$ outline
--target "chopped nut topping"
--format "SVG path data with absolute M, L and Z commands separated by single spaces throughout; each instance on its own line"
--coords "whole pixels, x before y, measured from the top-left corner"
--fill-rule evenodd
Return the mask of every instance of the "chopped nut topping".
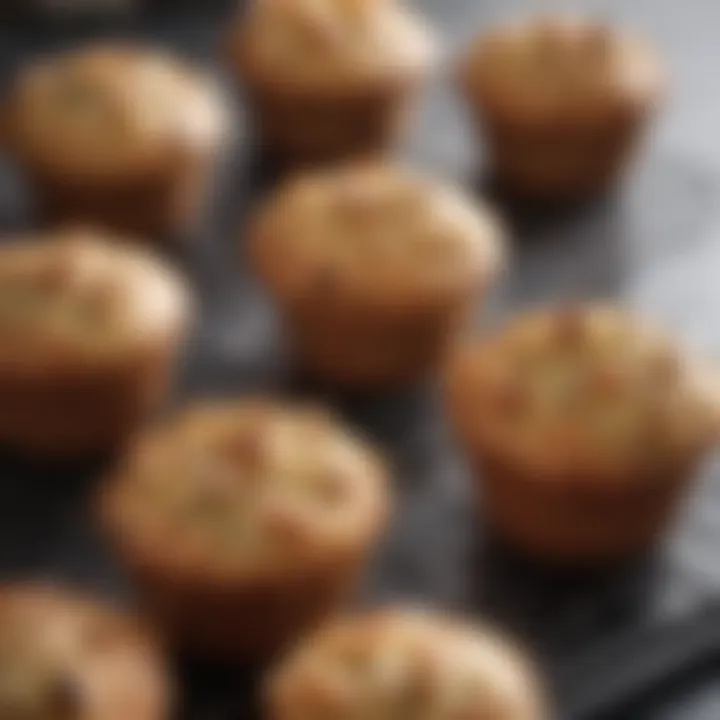
M 352 521 L 377 506 L 382 509 L 384 494 L 382 470 L 373 455 L 358 441 L 323 414 L 302 404 L 285 408 L 271 403 L 260 404 L 249 401 L 238 403 L 216 403 L 186 412 L 148 436 L 129 460 L 125 487 L 132 523 L 140 522 L 167 535 L 167 543 L 183 542 L 203 549 L 209 565 L 222 556 L 223 563 L 249 564 L 252 568 L 275 559 L 292 564 L 292 558 L 328 545 L 328 538 L 354 532 Z M 168 518 L 167 522 L 158 522 L 158 516 Z M 139 504 L 137 515 L 131 509 Z

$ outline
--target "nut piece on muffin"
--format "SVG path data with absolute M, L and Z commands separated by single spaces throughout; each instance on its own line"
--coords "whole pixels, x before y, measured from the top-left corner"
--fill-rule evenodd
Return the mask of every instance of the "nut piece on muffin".
M 247 93 L 258 134 L 265 149 L 284 164 L 332 161 L 382 152 L 390 147 L 400 134 L 408 106 L 435 57 L 434 40 L 424 22 L 397 0 L 254 0 L 232 30 L 228 43 L 231 66 Z
M 140 438 L 125 464 L 112 478 L 100 496 L 100 512 L 123 565 L 128 569 L 150 614 L 174 646 L 205 656 L 247 661 L 264 660 L 326 616 L 347 599 L 364 568 L 366 557 L 384 530 L 389 501 L 385 469 L 373 453 L 322 409 L 256 399 L 195 406 Z
M 185 286 L 180 278 L 145 249 L 124 246 L 112 237 L 82 228 L 33 237 L 7 238 L 0 247 L 0 443 L 24 452 L 66 456 L 101 453 L 119 448 L 164 395 L 178 344 L 190 319 L 192 305 Z
M 226 143 L 229 127 L 227 106 L 213 80 L 181 60 L 155 50 L 119 45 L 95 45 L 33 62 L 19 73 L 9 100 L 8 146 L 36 192 L 40 213 L 45 221 L 90 223 L 153 239 L 164 238 L 191 229 L 200 213 L 218 154 Z
M 485 717 L 494 720 L 545 720 L 548 716 L 542 691 L 530 664 L 516 648 L 486 628 L 475 627 L 426 611 L 392 609 L 331 621 L 303 642 L 270 676 L 266 688 L 269 720 L 375 720 L 382 717 L 391 720 L 461 720 Z
M 665 80 L 660 60 L 646 41 L 596 21 L 565 17 L 532 19 L 514 24 L 501 26 L 478 38 L 461 64 L 461 82 L 480 134 L 485 139 L 493 176 L 512 191 L 525 196 L 563 200 L 603 191 L 618 178 L 634 151 L 640 137 L 665 93 Z
M 321 381 L 357 389 L 395 386 L 411 382 L 432 372 L 497 275 L 502 262 L 502 233 L 496 218 L 458 190 L 399 167 L 370 163 L 301 175 L 283 185 L 258 214 L 249 238 L 251 259 L 285 317 L 300 364 Z
M 552 560 L 580 563 L 610 560 L 643 551 L 658 537 L 672 516 L 698 464 L 716 442 L 720 419 L 716 379 L 706 365 L 684 353 L 660 330 L 618 308 L 596 305 L 544 309 L 523 315 L 495 333 L 461 349 L 450 365 L 448 384 L 449 412 L 459 437 L 476 469 L 484 514 L 501 536 L 529 553 Z
M 169 716 L 171 702 L 169 682 L 158 649 L 135 619 L 99 601 L 56 588 L 33 584 L 0 585 L 0 715 L 5 718 L 28 720 L 125 720 L 131 717 L 137 720 L 163 720 Z

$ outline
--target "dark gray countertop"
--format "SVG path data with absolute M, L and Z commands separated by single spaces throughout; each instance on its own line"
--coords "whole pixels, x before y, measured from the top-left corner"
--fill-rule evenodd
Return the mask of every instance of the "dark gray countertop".
M 566 578 L 529 566 L 479 539 L 468 512 L 466 472 L 448 440 L 433 388 L 420 388 L 387 398 L 327 398 L 393 450 L 400 472 L 401 506 L 391 535 L 368 580 L 367 596 L 374 599 L 419 598 L 464 610 L 490 612 L 529 642 L 539 653 L 550 675 L 559 675 L 603 641 L 689 612 L 720 589 L 720 511 L 719 462 L 713 463 L 699 479 L 696 493 L 664 548 L 657 555 L 598 578 Z M 720 68 L 720 4 L 712 0 L 577 0 L 572 4 L 641 28 L 660 44 L 673 76 L 672 98 L 636 171 L 622 191 L 570 212 L 540 215 L 516 214 L 515 264 L 496 300 L 496 313 L 504 313 L 527 303 L 573 296 L 613 295 L 672 325 L 687 341 L 714 352 L 720 350 L 720 134 L 720 95 L 715 86 Z M 220 191 L 216 209 L 205 234 L 181 259 L 203 297 L 204 319 L 184 371 L 183 394 L 221 393 L 261 387 L 308 391 L 289 380 L 271 310 L 250 279 L 236 273 L 234 260 L 238 221 L 261 175 L 247 138 Z M 94 471 L 85 467 L 74 472 L 36 468 L 8 458 L 0 466 L 0 566 L 8 574 L 54 574 L 112 590 L 122 586 L 88 525 L 80 502 Z M 406 151 L 418 163 L 469 181 L 476 175 L 462 109 L 441 74 L 427 92 Z M 523 9 L 560 6 L 526 0 L 420 0 L 421 5 L 443 33 L 450 57 L 474 29 Z M 720 717 L 720 686 L 697 675 L 698 694 L 691 683 L 658 696 L 658 707 L 631 710 L 632 720 L 708 720 Z M 131 25 L 188 51 L 207 57 L 214 26 L 202 13 L 190 20 L 178 11 L 162 18 Z M 187 669 L 194 718 L 213 711 L 219 718 L 238 716 L 224 705 L 228 691 L 209 669 Z M 52 46 L 62 33 L 22 30 L 7 26 L 0 33 L 0 56 L 8 68 L 26 53 Z M 31 219 L 21 210 L 23 197 L 8 176 L 0 196 L 0 219 L 6 228 L 27 224 Z

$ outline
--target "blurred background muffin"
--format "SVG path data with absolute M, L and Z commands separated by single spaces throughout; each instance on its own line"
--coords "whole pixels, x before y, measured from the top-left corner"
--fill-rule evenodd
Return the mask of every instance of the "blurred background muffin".
M 0 587 L 0 715 L 9 720 L 125 720 L 131 717 L 137 720 L 164 720 L 171 715 L 170 684 L 159 652 L 150 638 L 133 618 L 99 601 L 73 592 L 36 584 L 5 584 Z
M 228 41 L 230 62 L 246 93 L 257 134 L 264 149 L 284 163 L 331 161 L 359 155 L 373 154 L 388 149 L 400 134 L 410 101 L 433 61 L 434 39 L 422 20 L 396 0 L 252 0 L 238 19 Z
M 493 177 L 518 194 L 548 199 L 567 199 L 605 190 L 623 171 L 663 96 L 665 83 L 661 62 L 652 48 L 642 39 L 600 22 L 568 17 L 535 18 L 498 27 L 476 39 L 462 62 L 461 81 L 480 139 L 484 140 Z
M 502 232 L 491 214 L 457 189 L 399 167 L 376 163 L 356 165 L 299 176 L 283 185 L 261 210 L 249 234 L 251 261 L 273 296 L 286 323 L 298 362 L 321 381 L 350 388 L 381 388 L 411 383 L 435 370 L 452 342 L 497 276 L 502 259 Z
M 99 502 L 102 519 L 121 562 L 134 580 L 147 610 L 172 645 L 201 655 L 247 661 L 266 659 L 347 600 L 361 574 L 367 556 L 384 529 L 389 500 L 384 469 L 373 453 L 322 411 L 259 400 L 197 405 L 139 438 L 128 459 L 110 481 Z
M 268 716 L 270 720 L 413 720 L 467 720 L 478 718 L 490 720 L 544 720 L 549 717 L 540 685 L 529 663 L 515 647 L 486 628 L 469 625 L 442 615 L 414 610 L 390 609 L 330 621 L 314 635 L 304 640 L 270 675 L 266 689 Z
M 192 228 L 200 213 L 217 158 L 226 143 L 229 128 L 228 110 L 215 82 L 182 61 L 160 51 L 123 44 L 106 45 L 98 44 L 33 61 L 17 77 L 9 99 L 8 146 L 36 195 L 42 219 L 48 222 L 86 222 L 158 240 Z
M 651 325 L 616 308 L 591 305 L 538 311 L 517 318 L 500 330 L 463 348 L 452 361 L 448 380 L 448 409 L 459 439 L 477 473 L 483 513 L 500 535 L 533 555 L 553 560 L 583 563 L 610 560 L 644 550 L 656 540 L 672 516 L 700 461 L 717 441 L 719 411 L 716 376 Z
M 173 368 L 176 349 L 190 319 L 191 304 L 184 282 L 147 251 L 121 246 L 113 237 L 87 230 L 70 230 L 45 235 L 6 239 L 0 247 L 0 443 L 25 452 L 65 456 L 100 453 L 120 447 L 163 397 Z

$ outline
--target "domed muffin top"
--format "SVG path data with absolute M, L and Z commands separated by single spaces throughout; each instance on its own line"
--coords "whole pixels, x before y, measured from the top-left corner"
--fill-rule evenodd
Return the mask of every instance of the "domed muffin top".
M 451 367 L 449 381 L 450 406 L 460 433 L 471 444 L 483 449 L 483 456 L 511 465 L 524 463 L 535 476 L 560 479 L 575 475 L 641 480 L 648 476 L 655 477 L 696 459 L 697 455 L 715 441 L 719 419 L 718 388 L 714 373 L 686 353 L 682 353 L 663 332 L 619 309 L 598 304 L 535 311 L 513 321 L 500 330 L 460 350 Z
M 0 246 L 0 363 L 13 363 L 27 372 L 43 367 L 56 368 L 65 361 L 79 368 L 86 362 L 114 361 L 166 336 L 178 332 L 190 313 L 191 303 L 188 291 L 182 279 L 148 250 L 124 244 L 113 236 L 86 229 L 70 229 L 41 235 L 6 239 Z
M 430 303 L 483 284 L 497 272 L 502 256 L 502 234 L 496 218 L 457 189 L 399 167 L 370 163 L 300 175 L 286 183 L 261 210 L 251 235 L 251 251 L 259 271 L 281 295 L 304 298 L 326 297 L 329 302 L 346 300 L 380 304 Z
M 465 82 L 470 92 L 478 95 L 499 111 L 511 113 L 513 117 L 526 114 L 532 118 L 566 120 L 579 114 L 592 118 L 601 118 L 607 114 L 642 109 L 659 99 L 664 82 L 660 61 L 649 44 L 642 39 L 611 27 L 604 23 L 585 19 L 561 17 L 536 18 L 498 27 L 477 39 L 464 61 L 463 71 Z
M 5 585 L 0 588 L 0 713 L 3 717 L 27 720 L 77 720 L 99 717 L 115 720 L 131 715 L 139 720 L 160 720 L 168 710 L 168 684 L 161 663 L 159 652 L 132 619 L 99 603 L 66 592 L 37 585 Z
M 170 172 L 176 163 L 185 162 L 195 154 L 213 151 L 228 130 L 228 112 L 219 90 L 211 80 L 185 62 L 161 51 L 122 45 L 93 45 L 33 62 L 19 74 L 10 103 L 11 148 L 49 169 L 91 178 L 144 173 Z
M 126 463 L 110 481 L 100 503 L 119 541 L 132 544 L 135 555 L 163 567 L 218 576 L 258 578 L 278 573 L 291 575 L 311 565 L 341 558 L 372 540 L 384 521 L 388 502 L 385 471 L 375 454 L 322 410 L 257 399 L 241 401 L 211 402 L 190 408 L 139 438 Z
M 434 56 L 434 43 L 430 32 L 423 21 L 397 0 L 255 0 L 240 20 L 231 37 L 230 51 L 241 73 L 250 83 L 267 80 L 298 92 L 330 88 L 341 92 L 369 82 L 385 81 L 415 73 L 429 64 Z
M 421 717 L 428 720 L 457 720 L 461 718 L 491 718 L 495 720 L 541 720 L 546 717 L 536 680 L 528 665 L 516 649 L 487 630 L 470 626 L 427 612 L 394 609 L 331 621 L 315 635 L 305 640 L 271 676 L 267 690 L 270 715 L 274 720 L 308 720 L 329 717 L 339 720 L 414 720 Z

